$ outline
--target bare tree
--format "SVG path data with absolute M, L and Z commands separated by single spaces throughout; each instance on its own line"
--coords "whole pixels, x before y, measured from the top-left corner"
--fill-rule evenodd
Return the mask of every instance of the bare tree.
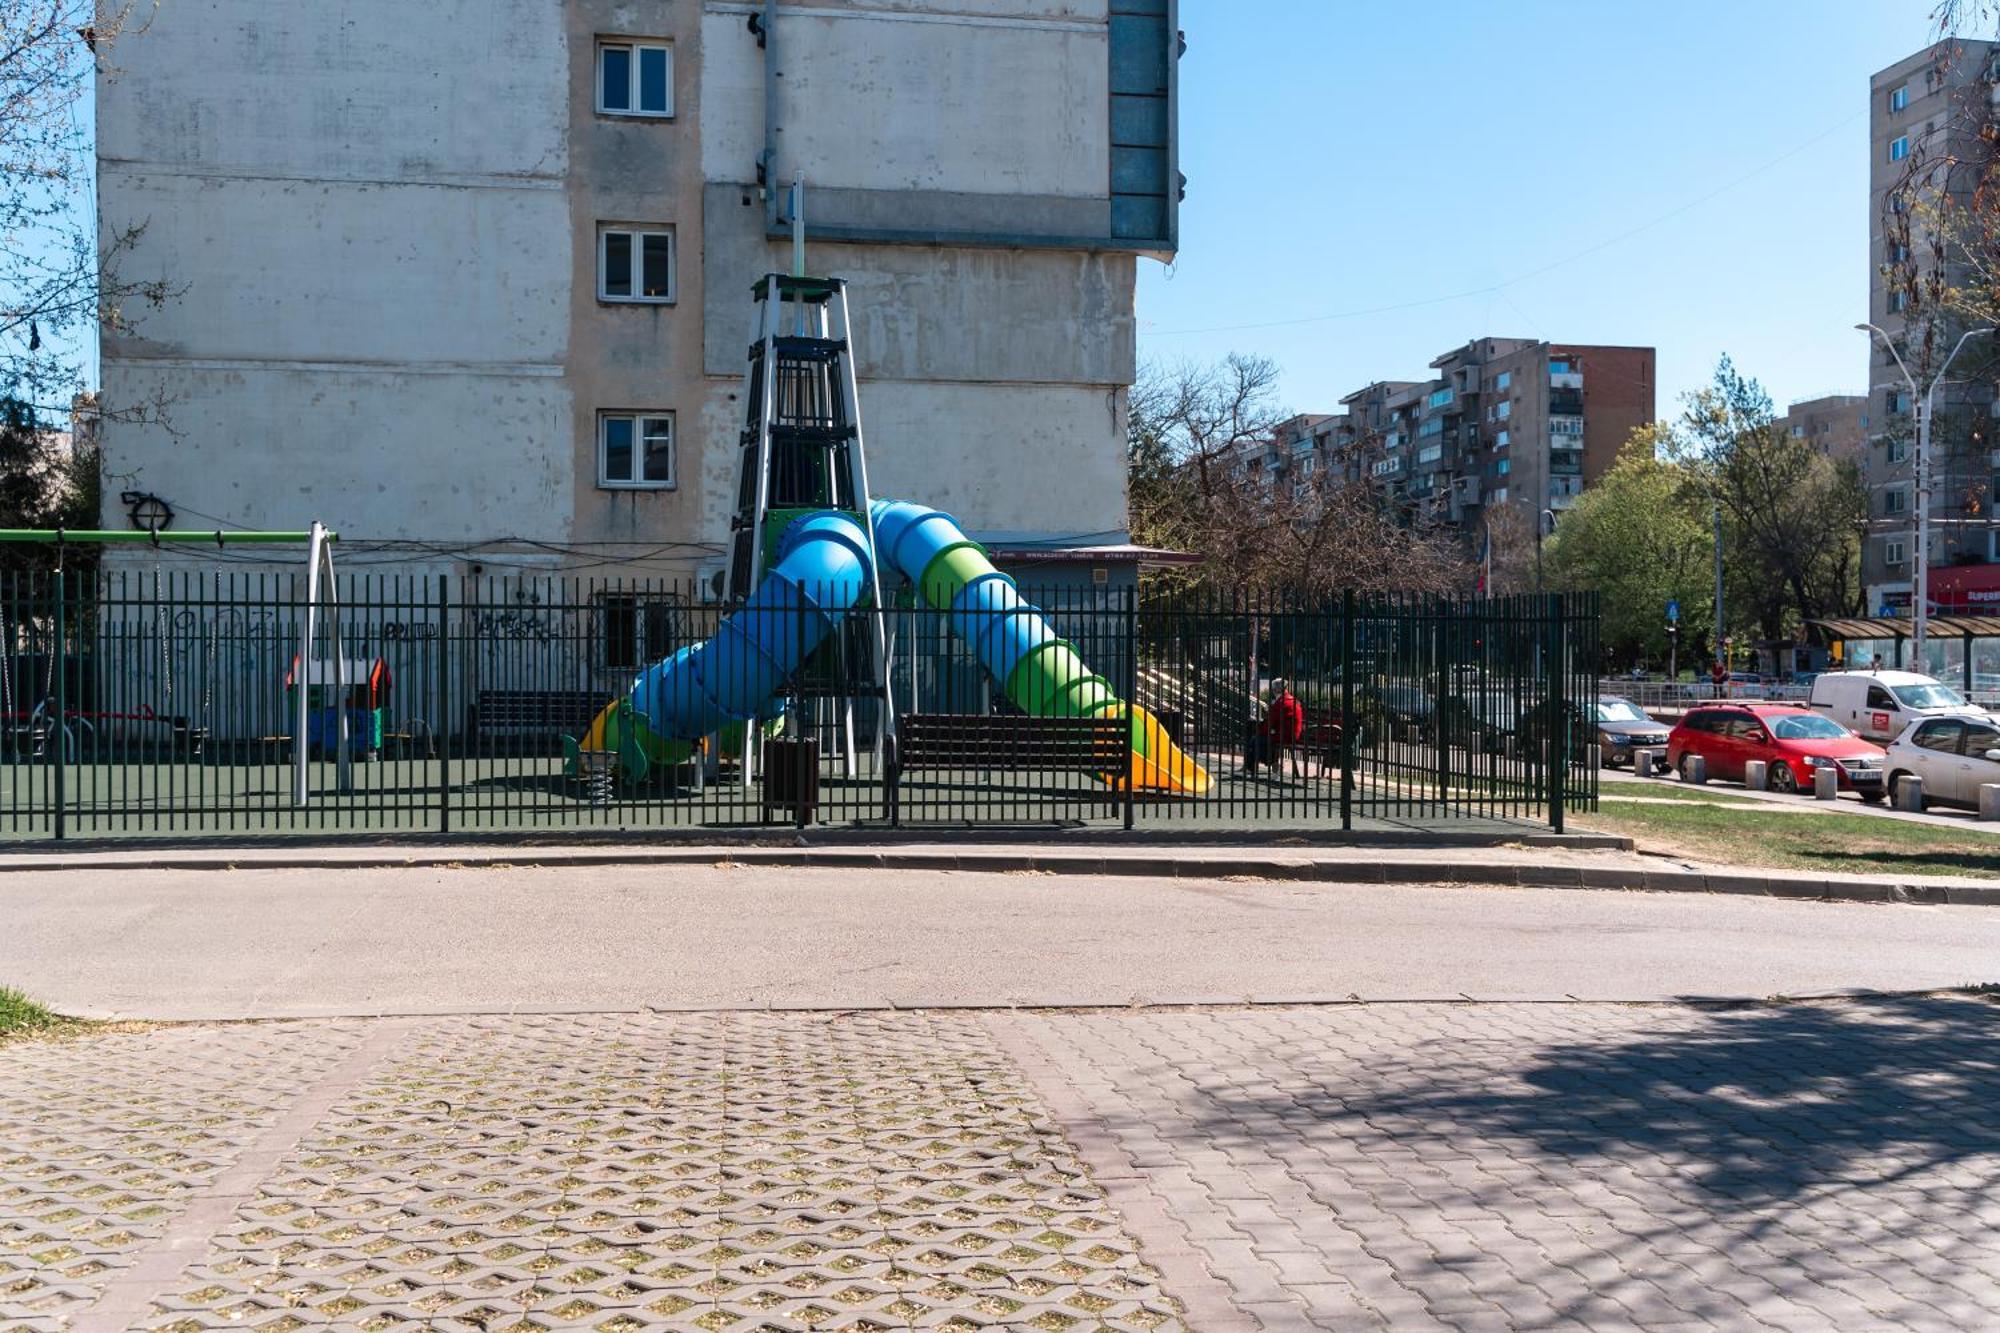
M 99 235 L 92 196 L 94 145 L 80 111 L 95 78 L 113 77 L 110 55 L 117 43 L 141 29 L 158 0 L 0 0 L 0 390 L 48 417 L 68 413 L 75 395 L 86 387 L 81 351 L 101 327 L 114 332 L 129 328 L 138 311 L 164 303 L 174 290 L 165 279 L 126 280 L 120 265 L 144 230 L 140 225 Z M 106 407 L 112 417 L 160 417 L 163 401 Z
M 1182 577 L 1211 586 L 1272 588 L 1322 594 L 1340 589 L 1451 592 L 1469 587 L 1470 568 L 1454 538 L 1425 516 L 1399 511 L 1368 487 L 1349 483 L 1325 468 L 1305 475 L 1280 453 L 1279 428 L 1288 417 L 1276 400 L 1277 367 L 1265 358 L 1232 355 L 1216 365 L 1147 366 L 1132 390 L 1129 435 L 1131 524 L 1137 540 L 1202 554 L 1204 565 Z

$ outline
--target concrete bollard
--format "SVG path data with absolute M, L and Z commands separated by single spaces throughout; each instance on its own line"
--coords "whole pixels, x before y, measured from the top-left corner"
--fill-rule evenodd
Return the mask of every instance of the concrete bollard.
M 1699 785 L 1707 784 L 1707 773 L 1705 759 L 1697 755 L 1683 756 L 1680 776 L 1683 781 Z
M 1989 783 L 1980 785 L 1978 793 L 1978 818 L 1982 821 L 2000 821 L 2000 783 Z
M 1744 785 L 1747 790 L 1764 791 L 1768 789 L 1768 763 L 1764 761 L 1750 760 L 1745 763 Z
M 1659 752 L 1649 748 L 1640 748 L 1633 752 L 1634 773 L 1637 777 L 1650 778 L 1656 776 L 1660 760 Z
M 1906 775 L 1897 780 L 1892 797 L 1895 810 L 1921 814 L 1924 810 L 1924 786 L 1921 777 L 1914 775 Z
M 1813 795 L 1815 800 L 1831 801 L 1836 799 L 1839 787 L 1839 775 L 1837 770 L 1829 766 L 1817 768 L 1814 772 Z

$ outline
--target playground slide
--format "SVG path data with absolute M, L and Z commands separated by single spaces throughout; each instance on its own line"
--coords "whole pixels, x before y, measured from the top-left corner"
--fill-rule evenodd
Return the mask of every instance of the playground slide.
M 1103 678 L 1090 673 L 1071 645 L 1059 638 L 1037 607 L 1022 599 L 1013 579 L 997 570 L 947 513 L 909 502 L 876 501 L 871 512 L 877 542 L 885 562 L 909 579 L 926 603 L 948 613 L 953 632 L 970 645 L 1009 699 L 1029 714 L 1048 716 L 1119 716 L 1127 707 Z M 1200 794 L 1210 789 L 1211 777 L 1192 759 L 1174 745 L 1152 714 L 1135 704 L 1129 705 L 1133 754 L 1130 778 L 1137 788 Z
M 601 712 L 580 743 L 568 742 L 570 772 L 577 772 L 579 750 L 615 752 L 624 776 L 638 780 L 654 765 L 682 763 L 708 735 L 739 736 L 745 720 L 761 712 L 770 699 L 856 604 L 870 581 L 871 557 L 866 531 L 848 515 L 828 512 L 799 520 L 784 534 L 777 563 L 743 608 L 723 621 L 715 638 L 683 649 L 644 672 L 627 695 Z M 1038 609 L 1021 598 L 1013 580 L 996 569 L 949 515 L 909 502 L 879 501 L 871 510 L 877 539 L 890 564 L 910 580 L 928 604 L 949 614 L 951 627 L 975 652 L 1010 700 L 1030 714 L 1049 716 L 1121 715 L 1127 708 L 1104 679 L 1089 672 L 1071 645 L 1059 638 Z M 1129 706 L 1133 756 L 1129 779 L 1139 788 L 1199 794 L 1210 788 L 1210 775 L 1173 744 L 1152 714 L 1135 704 Z M 800 633 L 800 607 L 816 611 Z
M 643 672 L 625 698 L 612 703 L 596 719 L 579 744 L 567 741 L 570 772 L 576 772 L 578 749 L 616 752 L 624 776 L 638 780 L 654 765 L 684 762 L 707 735 L 741 736 L 745 720 L 757 714 L 861 598 L 870 581 L 872 558 L 864 526 L 848 515 L 830 512 L 799 519 L 787 530 L 779 546 L 778 559 L 745 605 L 723 621 L 713 639 L 684 648 Z M 801 617 L 801 607 L 819 614 Z

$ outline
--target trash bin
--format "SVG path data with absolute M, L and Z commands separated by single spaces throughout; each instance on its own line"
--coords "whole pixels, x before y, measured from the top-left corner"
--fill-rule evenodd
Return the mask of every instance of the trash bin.
M 770 738 L 763 742 L 762 763 L 763 806 L 766 820 L 770 820 L 778 809 L 789 809 L 799 827 L 811 824 L 815 820 L 819 794 L 819 744 L 817 738 Z

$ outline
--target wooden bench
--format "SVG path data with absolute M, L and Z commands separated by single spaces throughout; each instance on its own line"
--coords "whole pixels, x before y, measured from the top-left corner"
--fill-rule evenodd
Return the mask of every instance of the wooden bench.
M 1108 779 L 1121 790 L 1132 766 L 1130 723 L 1120 717 L 1040 717 L 1021 714 L 969 715 L 943 714 L 905 714 L 899 721 L 887 768 L 890 822 L 900 823 L 900 785 L 904 774 L 916 771 L 967 771 L 1089 775 Z
M 530 732 L 543 736 L 566 735 L 580 738 L 609 701 L 608 695 L 584 691 L 481 690 L 475 697 L 471 730 L 475 740 L 502 732 Z

